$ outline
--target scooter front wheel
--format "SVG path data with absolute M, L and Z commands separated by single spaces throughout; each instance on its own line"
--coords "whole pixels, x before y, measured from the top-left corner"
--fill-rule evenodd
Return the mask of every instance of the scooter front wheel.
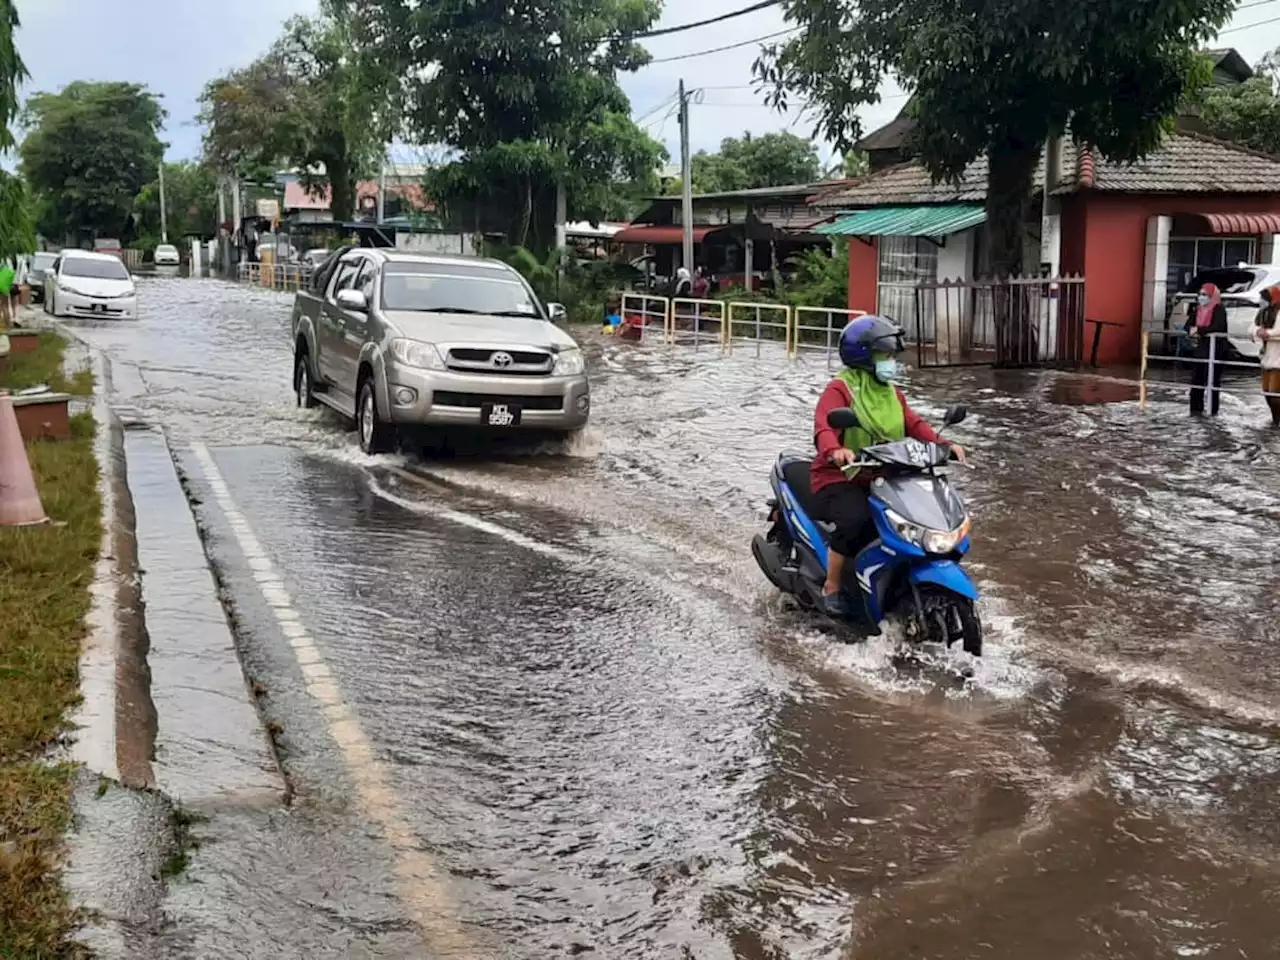
M 950 647 L 959 642 L 965 652 L 975 657 L 982 656 L 983 640 L 983 629 L 973 601 L 945 590 L 927 585 L 919 590 L 920 608 L 913 614 L 914 640 L 936 643 Z

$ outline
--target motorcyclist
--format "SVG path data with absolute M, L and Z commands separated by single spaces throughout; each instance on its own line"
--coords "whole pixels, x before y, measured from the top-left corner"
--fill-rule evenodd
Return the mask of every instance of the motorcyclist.
M 827 574 L 823 590 L 825 611 L 831 616 L 846 617 L 851 613 L 842 589 L 845 560 L 867 544 L 866 529 L 872 520 L 868 503 L 868 470 L 842 470 L 856 460 L 858 451 L 869 445 L 900 440 L 908 436 L 924 442 L 942 442 L 933 427 L 909 407 L 903 394 L 892 382 L 900 371 L 896 356 L 904 350 L 902 329 L 886 318 L 870 315 L 853 319 L 840 334 L 839 355 L 844 366 L 824 389 L 815 411 L 814 434 L 817 456 L 812 462 L 810 478 L 816 517 L 836 527 L 829 539 Z M 860 426 L 839 432 L 826 423 L 830 411 L 849 406 L 857 415 Z M 954 442 L 951 447 L 958 460 L 964 461 L 965 450 Z

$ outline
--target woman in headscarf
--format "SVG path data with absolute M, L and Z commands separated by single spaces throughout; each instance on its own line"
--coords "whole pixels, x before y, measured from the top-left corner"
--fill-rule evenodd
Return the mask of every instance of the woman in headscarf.
M 1280 427 L 1280 286 L 1272 286 L 1263 291 L 1261 295 L 1263 305 L 1255 321 L 1254 338 L 1263 342 L 1260 358 L 1262 370 L 1262 390 L 1271 414 L 1273 427 Z
M 1188 319 L 1185 328 L 1194 346 L 1192 384 L 1190 395 L 1190 411 L 1193 416 L 1203 415 L 1205 410 L 1205 391 L 1209 383 L 1209 360 L 1212 349 L 1214 360 L 1212 375 L 1212 386 L 1208 386 L 1210 397 L 1210 412 L 1214 417 L 1219 413 L 1221 381 L 1225 362 L 1225 338 L 1219 336 L 1214 344 L 1212 334 L 1227 334 L 1227 318 L 1218 287 L 1210 282 L 1201 287 L 1194 312 Z
M 690 297 L 692 290 L 692 283 L 690 271 L 687 267 L 681 266 L 677 271 L 672 293 L 672 297 L 686 298 Z

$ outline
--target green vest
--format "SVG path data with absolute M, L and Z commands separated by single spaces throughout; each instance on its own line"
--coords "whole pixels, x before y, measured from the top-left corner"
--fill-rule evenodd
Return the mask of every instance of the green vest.
M 867 446 L 904 439 L 906 435 L 905 409 L 893 384 L 882 384 L 871 372 L 845 367 L 835 377 L 848 387 L 851 397 L 851 408 L 858 417 L 860 425 L 843 430 L 842 445 L 856 452 Z

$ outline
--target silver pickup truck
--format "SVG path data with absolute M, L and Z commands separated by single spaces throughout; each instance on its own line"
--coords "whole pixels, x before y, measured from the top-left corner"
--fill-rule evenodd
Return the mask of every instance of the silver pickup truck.
M 294 386 L 299 406 L 311 407 L 320 401 L 356 422 L 361 449 L 370 454 L 392 450 L 402 429 L 411 426 L 472 427 L 485 430 L 540 429 L 570 433 L 586 425 L 591 404 L 583 354 L 573 339 L 555 324 L 566 315 L 560 304 L 543 304 L 518 272 L 500 261 L 355 247 L 324 262 L 295 300 L 291 327 L 294 345 Z

